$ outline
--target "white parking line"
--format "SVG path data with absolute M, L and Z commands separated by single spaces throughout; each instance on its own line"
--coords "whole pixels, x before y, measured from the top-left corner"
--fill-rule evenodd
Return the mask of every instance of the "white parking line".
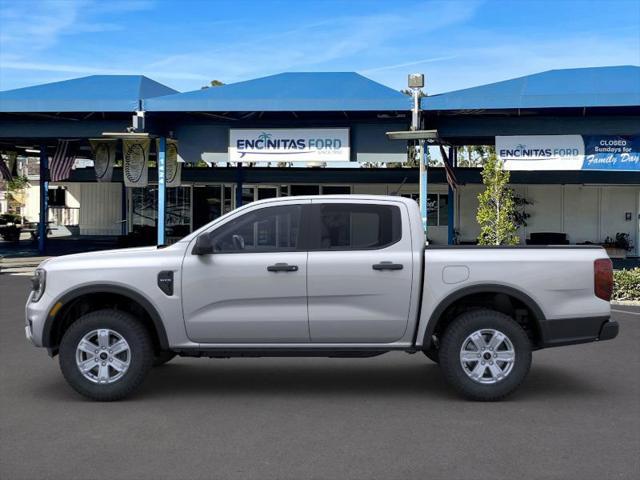
M 613 309 L 611 309 L 612 312 L 626 314 L 631 315 L 635 315 L 640 316 L 640 312 L 635 312 L 623 310 Z

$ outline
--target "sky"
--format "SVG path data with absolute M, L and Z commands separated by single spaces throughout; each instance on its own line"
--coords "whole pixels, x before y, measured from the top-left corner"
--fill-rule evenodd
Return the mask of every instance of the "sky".
M 576 1 L 476 0 L 421 1 L 386 0 L 269 1 L 141 0 L 0 0 L 0 91 L 94 74 L 142 74 L 181 91 L 195 90 L 215 79 L 230 83 L 287 71 L 355 71 L 398 90 L 406 86 L 406 74 L 418 71 L 426 75 L 426 92 L 431 94 L 460 89 L 552 69 L 612 65 L 640 65 L 640 0 Z

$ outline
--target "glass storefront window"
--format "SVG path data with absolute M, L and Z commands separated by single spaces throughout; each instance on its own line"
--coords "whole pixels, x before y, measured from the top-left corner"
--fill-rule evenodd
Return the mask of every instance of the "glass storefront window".
M 438 226 L 448 226 L 448 195 L 444 194 L 439 194 L 439 215 Z
M 326 185 L 322 187 L 322 194 L 326 195 L 351 194 L 351 187 L 347 185 L 347 186 Z
M 290 191 L 292 196 L 313 195 L 319 195 L 320 191 L 319 185 L 290 185 Z
M 434 193 L 427 195 L 427 226 L 448 226 L 448 194 L 438 194 Z M 415 193 L 401 194 L 401 196 L 407 198 L 411 198 L 418 202 L 419 202 L 419 194 Z
M 224 186 L 223 207 L 223 212 L 221 213 L 225 214 L 233 210 L 233 202 L 232 191 L 233 193 L 232 187 L 228 186 Z
M 427 226 L 438 226 L 438 194 L 427 194 Z
M 193 187 L 193 226 L 194 230 L 199 228 L 204 225 L 221 216 L 223 212 L 222 186 L 204 186 L 202 187 Z
M 157 209 L 157 188 L 153 186 L 150 186 L 146 188 L 131 188 L 131 224 L 134 230 L 138 227 L 156 227 Z
M 157 197 L 158 191 L 157 186 L 150 186 L 146 188 L 131 188 L 131 224 L 133 233 L 139 233 L 144 237 L 153 238 L 157 224 Z M 167 236 L 173 238 L 181 238 L 190 232 L 191 214 L 191 186 L 166 188 L 166 218 Z

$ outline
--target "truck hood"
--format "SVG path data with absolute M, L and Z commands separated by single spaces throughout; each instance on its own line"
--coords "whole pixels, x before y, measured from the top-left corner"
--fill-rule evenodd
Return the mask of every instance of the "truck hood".
M 48 270 L 59 270 L 83 268 L 111 268 L 115 267 L 122 268 L 134 268 L 138 265 L 143 264 L 147 264 L 154 259 L 161 261 L 171 256 L 170 252 L 175 255 L 177 249 L 182 251 L 182 247 L 158 249 L 155 245 L 146 247 L 141 247 L 96 251 L 73 254 L 50 258 L 41 263 L 39 267 Z

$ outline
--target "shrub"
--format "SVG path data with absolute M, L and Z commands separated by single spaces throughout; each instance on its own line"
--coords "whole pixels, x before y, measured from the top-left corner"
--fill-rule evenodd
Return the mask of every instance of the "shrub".
M 612 297 L 613 300 L 640 300 L 640 268 L 628 269 L 614 271 L 614 289 Z

